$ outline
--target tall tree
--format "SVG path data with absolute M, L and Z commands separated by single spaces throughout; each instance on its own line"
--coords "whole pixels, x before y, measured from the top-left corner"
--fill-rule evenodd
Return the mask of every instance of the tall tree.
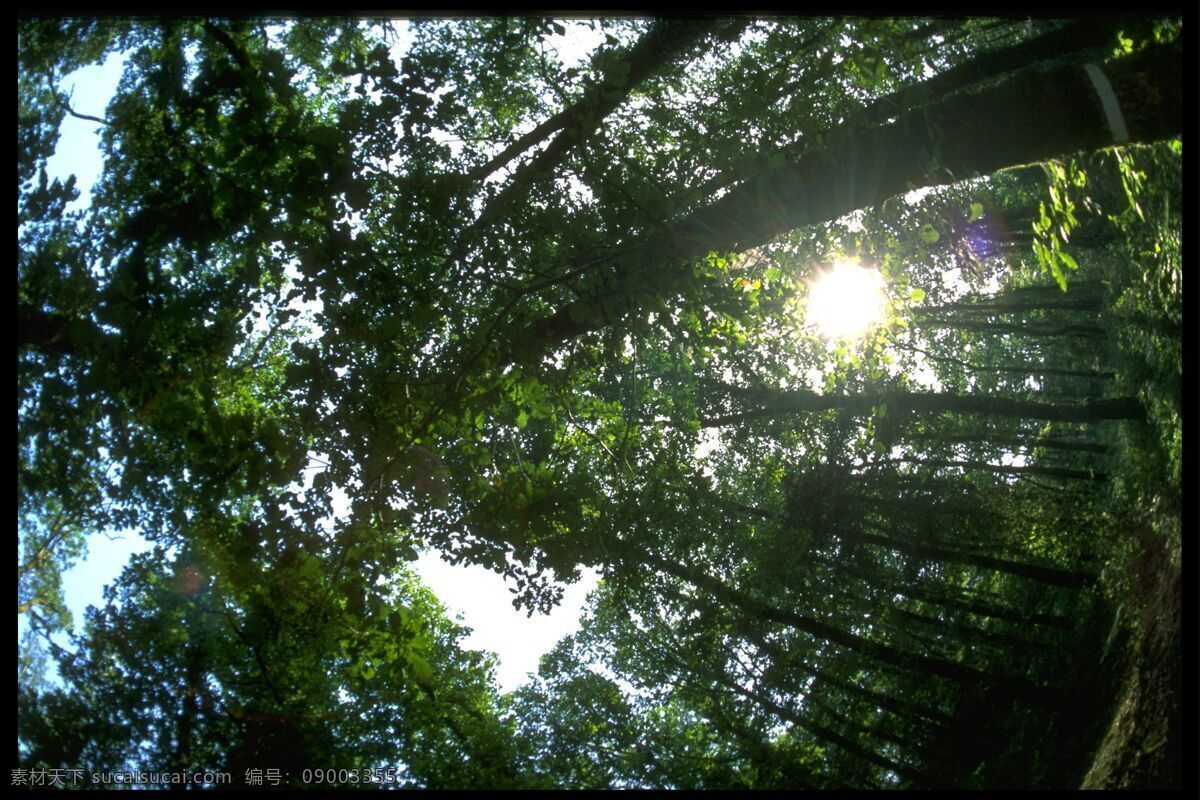
M 405 781 L 422 786 L 970 786 L 1006 780 L 1024 753 L 959 742 L 983 723 L 1012 740 L 1042 743 L 1037 714 L 1067 728 L 1077 665 L 1063 654 L 1087 638 L 1069 620 L 1089 611 L 1100 548 L 1087 526 L 1113 531 L 1111 498 L 1153 494 L 1122 455 L 1166 451 L 1163 485 L 1178 487 L 1180 408 L 1125 362 L 1139 346 L 1169 374 L 1178 299 L 1179 25 L 1176 21 L 932 20 L 413 20 L 399 33 L 388 21 L 207 19 L 88 22 L 25 18 L 18 36 L 18 605 L 43 641 L 67 624 L 59 579 L 87 533 L 134 526 L 158 548 L 131 566 L 70 651 L 50 644 L 66 685 L 39 685 L 33 648 L 22 649 L 20 757 L 48 765 L 221 766 L 403 763 Z M 587 635 L 555 652 L 537 685 L 502 703 L 481 661 L 402 566 L 424 546 L 506 575 L 520 607 L 546 611 L 585 564 L 605 575 Z M 85 213 L 66 212 L 76 190 L 45 172 L 61 119 L 74 113 L 56 81 L 116 48 L 127 57 L 124 78 L 102 118 L 105 170 Z M 880 265 L 891 294 L 886 322 L 854 342 L 829 343 L 804 330 L 806 286 L 820 265 L 851 256 Z M 568 61 L 555 50 L 568 30 L 594 36 L 590 54 Z M 1160 269 L 1149 303 L 1130 263 Z M 1160 338 L 1134 336 L 1140 319 Z

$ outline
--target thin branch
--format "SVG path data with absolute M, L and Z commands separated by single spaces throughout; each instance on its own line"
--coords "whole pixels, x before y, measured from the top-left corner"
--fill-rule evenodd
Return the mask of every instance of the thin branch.
M 77 112 L 70 107 L 68 95 L 68 99 L 60 99 L 60 104 L 67 114 L 78 119 L 95 122 L 108 127 L 112 124 L 105 119 L 87 114 Z
M 51 637 L 50 631 L 52 627 L 39 613 L 30 608 L 27 612 L 35 624 L 31 625 L 31 629 L 40 635 L 50 646 L 58 657 L 65 656 L 72 659 L 77 655 L 57 644 Z
M 222 611 L 230 627 L 241 641 L 250 649 L 261 672 L 263 679 L 274 698 L 281 708 L 285 705 L 283 697 L 271 676 L 270 671 L 258 648 L 245 634 L 238 625 L 228 607 L 222 606 Z

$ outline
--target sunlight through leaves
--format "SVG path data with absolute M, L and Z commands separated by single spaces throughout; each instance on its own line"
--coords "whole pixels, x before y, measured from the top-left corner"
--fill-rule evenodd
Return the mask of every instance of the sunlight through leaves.
M 824 337 L 830 339 L 852 338 L 862 334 L 883 318 L 886 301 L 884 282 L 879 272 L 851 262 L 843 261 L 826 270 L 822 270 L 810 289 L 806 311 L 806 321 Z

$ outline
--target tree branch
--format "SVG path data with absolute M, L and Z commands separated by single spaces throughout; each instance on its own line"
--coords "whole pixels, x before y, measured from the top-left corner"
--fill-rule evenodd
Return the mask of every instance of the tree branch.
M 67 114 L 78 119 L 95 122 L 105 126 L 110 126 L 110 123 L 106 119 L 74 111 L 71 107 L 69 101 L 70 95 L 66 98 L 60 98 L 60 104 Z
M 803 141 L 784 152 L 790 163 L 744 181 L 715 202 L 670 225 L 670 237 L 646 237 L 641 252 L 623 261 L 612 282 L 619 285 L 653 278 L 654 289 L 624 298 L 617 314 L 634 313 L 673 293 L 683 280 L 692 274 L 691 262 L 712 252 L 739 252 L 761 245 L 788 231 L 830 220 L 912 190 L 1076 152 L 1095 150 L 1115 143 L 1105 112 L 1089 76 L 1080 63 L 1031 67 L 996 84 L 959 92 L 926 109 L 907 112 L 890 125 L 859 132 L 818 151 Z M 1131 142 L 1150 142 L 1178 135 L 1182 124 L 1181 44 L 1152 45 L 1139 53 L 1107 63 L 1103 70 L 1121 107 Z M 533 323 L 527 334 L 547 348 L 600 327 L 604 321 L 574 317 L 564 308 Z
M 252 67 L 248 56 L 243 48 L 239 46 L 227 32 L 217 26 L 210 20 L 206 19 L 203 24 L 204 30 L 227 50 L 243 72 L 252 72 Z

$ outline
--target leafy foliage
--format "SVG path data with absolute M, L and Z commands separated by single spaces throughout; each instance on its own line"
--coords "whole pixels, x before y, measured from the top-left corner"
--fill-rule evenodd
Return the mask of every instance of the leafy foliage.
M 1084 675 L 1119 584 L 1109 580 L 1128 508 L 1148 508 L 1164 531 L 1177 519 L 1181 470 L 1179 31 L 1177 22 L 874 19 L 502 20 L 412 20 L 106 20 L 21 19 L 18 34 L 18 609 L 31 623 L 18 654 L 21 766 L 287 772 L 396 768 L 396 781 L 416 787 L 883 788 L 1071 785 L 1083 772 L 1106 679 Z M 549 610 L 586 566 L 603 575 L 580 631 L 544 658 L 539 678 L 506 697 L 494 688 L 492 656 L 463 649 L 465 634 L 406 566 L 423 548 L 503 574 L 528 614 Z M 70 70 L 121 50 L 126 70 L 102 121 L 105 170 L 85 212 L 66 211 L 79 191 L 45 171 L 69 103 L 57 85 Z M 827 344 L 805 327 L 804 295 L 818 267 L 844 258 L 879 267 L 889 290 L 887 319 L 858 338 Z M 49 637 L 70 627 L 60 580 L 90 534 L 133 527 L 156 548 L 132 561 L 66 647 Z M 1083 63 L 1102 60 L 1125 110 L 1134 145 L 1111 150 Z M 595 45 L 577 61 L 559 56 L 567 35 L 590 31 Z M 1063 731 L 1087 730 L 1079 748 L 1054 751 Z M 51 657 L 62 680 L 41 675 Z

